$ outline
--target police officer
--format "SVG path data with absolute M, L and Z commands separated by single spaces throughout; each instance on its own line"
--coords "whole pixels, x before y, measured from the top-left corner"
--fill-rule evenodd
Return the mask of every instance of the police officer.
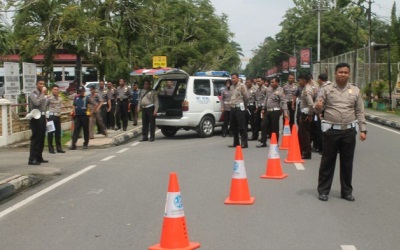
M 287 101 L 287 105 L 289 114 L 289 122 L 290 128 L 291 130 L 295 120 L 296 102 L 294 101 L 293 100 L 296 92 L 298 88 L 296 84 L 295 83 L 295 77 L 293 73 L 289 73 L 287 85 L 286 83 L 283 88 Z
M 107 110 L 107 120 L 106 125 L 107 129 L 114 129 L 115 125 L 115 114 L 117 101 L 116 98 L 116 91 L 111 81 L 107 82 L 107 105 L 108 103 Z
M 231 108 L 230 103 L 231 95 L 230 88 L 232 84 L 232 83 L 231 79 L 227 79 L 226 82 L 226 87 L 222 90 L 221 95 L 222 100 L 221 101 L 221 112 L 223 112 L 224 117 L 224 121 L 222 127 L 222 137 L 226 137 L 227 133 L 231 134 L 229 126 L 230 120 L 230 116 Z
M 55 84 L 51 86 L 51 92 L 52 92 L 48 99 L 48 103 L 47 101 L 49 116 L 48 121 L 53 121 L 54 125 L 55 131 L 51 132 L 48 132 L 48 145 L 49 153 L 54 154 L 55 154 L 55 151 L 53 145 L 53 135 L 55 138 L 56 149 L 57 153 L 65 153 L 65 152 L 62 147 L 61 142 L 61 122 L 60 118 L 61 114 L 61 105 L 62 101 L 60 97 L 59 96 L 59 86 Z
M 143 91 L 141 91 L 139 102 L 139 106 L 142 111 L 142 139 L 139 141 L 148 141 L 152 142 L 155 138 L 155 126 L 156 128 L 155 120 L 158 111 L 159 105 L 158 96 L 155 90 L 151 88 L 151 84 L 150 80 L 146 79 L 143 82 Z M 149 132 L 150 128 L 150 139 L 148 138 Z
M 133 122 L 133 126 L 137 126 L 138 118 L 138 106 L 139 100 L 140 90 L 138 87 L 138 83 L 136 82 L 133 83 L 132 94 L 130 100 L 130 109 L 132 113 Z
M 288 118 L 288 114 L 287 101 L 284 92 L 283 88 L 278 85 L 280 81 L 278 77 L 275 77 L 271 79 L 270 87 L 267 90 L 267 94 L 264 107 L 263 105 L 262 115 L 263 114 L 261 143 L 255 147 L 260 148 L 267 147 L 266 141 L 268 135 L 270 139 L 272 133 L 275 133 L 279 142 L 279 122 L 282 111 L 283 110 L 285 118 Z
M 322 114 L 317 114 L 315 111 L 315 116 L 313 122 L 314 133 L 313 146 L 312 151 L 315 152 L 322 154 L 322 137 L 321 122 L 321 118 Z M 323 73 L 318 76 L 317 84 L 318 82 L 318 87 L 319 91 L 326 83 L 327 85 L 328 78 L 326 74 L 324 73 Z
M 256 106 L 256 97 L 257 87 L 253 86 L 252 81 L 252 79 L 248 78 L 250 79 L 246 79 L 245 84 L 247 88 L 248 97 L 247 112 L 246 127 L 249 123 L 251 128 L 252 134 L 252 136 L 258 133 L 255 130 L 255 126 Z
M 121 119 L 122 121 L 122 125 L 123 131 L 127 131 L 128 119 L 129 100 L 131 96 L 131 89 L 127 86 L 125 81 L 124 79 L 120 79 L 119 81 L 119 85 L 116 90 L 117 94 L 117 100 L 118 102 L 116 108 L 117 106 L 116 116 L 117 130 L 121 130 Z
M 107 93 L 108 91 L 106 87 L 105 88 L 105 83 L 102 79 L 100 82 L 99 80 L 99 86 L 98 93 L 100 96 L 102 100 L 102 104 L 99 111 L 104 125 L 106 126 L 107 122 L 107 114 L 108 104 Z M 97 120 L 97 128 L 98 130 L 97 134 L 101 134 L 101 129 L 100 125 Z M 103 132 L 105 132 L 104 130 Z
M 310 125 L 312 121 L 314 112 L 313 110 L 314 100 L 313 102 L 314 92 L 310 84 L 310 79 L 309 75 L 299 75 L 299 84 L 302 88 L 300 95 L 300 112 L 301 112 L 299 124 L 299 134 L 298 134 L 301 153 L 302 153 L 302 159 L 311 159 L 311 156 Z
M 256 82 L 257 85 L 256 89 L 255 98 L 255 103 L 256 107 L 254 121 L 254 127 L 252 136 L 250 140 L 253 141 L 254 139 L 254 141 L 258 140 L 259 132 L 261 128 L 262 119 L 261 114 L 262 109 L 265 104 L 266 93 L 267 87 L 266 88 L 264 84 L 265 80 L 265 77 L 257 77 Z
M 239 83 L 239 76 L 236 72 L 231 75 L 232 85 L 230 88 L 231 96 L 231 110 L 230 117 L 231 127 L 233 134 L 234 139 L 233 144 L 228 147 L 235 147 L 239 145 L 243 148 L 248 148 L 247 133 L 247 127 L 246 120 L 248 97 L 247 91 L 245 85 Z M 239 132 L 241 137 L 241 145 L 239 139 Z
M 339 63 L 335 68 L 335 83 L 328 83 L 321 88 L 315 106 L 315 111 L 318 113 L 324 112 L 324 120 L 321 125 L 323 132 L 323 151 L 319 170 L 318 187 L 319 199 L 326 202 L 331 188 L 336 163 L 337 153 L 340 153 L 340 170 L 341 198 L 351 202 L 355 200 L 352 194 L 353 189 L 352 184 L 352 179 L 353 163 L 356 141 L 356 122 L 358 123 L 360 132 L 360 140 L 365 141 L 367 133 L 362 96 L 358 87 L 348 83 L 350 75 L 350 65 L 346 63 Z
M 89 135 L 90 139 L 94 139 L 94 125 L 98 123 L 100 135 L 101 134 L 108 136 L 107 131 L 103 122 L 100 110 L 103 104 L 103 100 L 98 92 L 96 92 L 96 88 L 94 85 L 90 87 L 90 91 L 91 93 L 87 96 L 90 100 L 89 107 L 90 112 L 89 121 Z
M 28 165 L 39 165 L 42 163 L 48 163 L 48 160 L 44 160 L 42 155 L 44 147 L 45 136 L 46 130 L 46 119 L 45 114 L 47 102 L 47 90 L 43 79 L 37 79 L 36 88 L 32 90 L 29 96 L 29 104 L 30 110 L 36 109 L 42 112 L 39 119 L 32 118 L 30 121 L 30 126 L 32 133 L 30 147 L 30 153 L 28 163 Z

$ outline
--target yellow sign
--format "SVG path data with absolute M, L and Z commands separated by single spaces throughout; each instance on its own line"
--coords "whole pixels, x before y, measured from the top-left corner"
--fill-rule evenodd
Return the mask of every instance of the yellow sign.
M 153 56 L 153 68 L 161 68 L 159 67 L 163 68 L 167 67 L 167 57 L 165 56 Z

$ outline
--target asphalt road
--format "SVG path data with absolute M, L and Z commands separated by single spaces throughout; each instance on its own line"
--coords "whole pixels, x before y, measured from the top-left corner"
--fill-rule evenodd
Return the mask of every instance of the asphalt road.
M 180 132 L 172 139 L 168 139 L 157 133 L 155 142 L 132 142 L 118 147 L 77 152 L 86 155 L 81 161 L 71 161 L 71 166 L 62 170 L 63 174 L 23 193 L 11 200 L 0 205 L 0 249 L 141 249 L 145 249 L 154 244 L 159 243 L 169 176 L 170 172 L 175 171 L 178 175 L 190 241 L 201 242 L 201 249 L 301 249 L 312 250 L 397 249 L 400 244 L 399 229 L 400 188 L 398 184 L 400 136 L 399 132 L 369 125 L 367 142 L 357 142 L 353 182 L 355 202 L 350 202 L 340 199 L 340 189 L 337 171 L 328 203 L 317 200 L 316 186 L 320 156 L 316 154 L 304 164 L 304 171 L 284 162 L 287 152 L 280 150 L 281 164 L 288 177 L 282 180 L 260 179 L 261 175 L 265 173 L 268 149 L 255 149 L 256 142 L 251 142 L 248 149 L 244 149 L 244 158 L 251 195 L 255 197 L 255 204 L 246 206 L 225 205 L 224 201 L 229 194 L 235 150 L 226 146 L 232 143 L 232 138 L 216 136 L 202 140 L 193 132 Z

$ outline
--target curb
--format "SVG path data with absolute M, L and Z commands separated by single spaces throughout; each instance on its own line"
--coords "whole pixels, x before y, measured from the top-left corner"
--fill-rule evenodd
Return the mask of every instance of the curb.
M 378 123 L 385 126 L 390 127 L 395 129 L 400 130 L 400 123 L 398 122 L 392 121 L 378 116 L 367 114 L 365 114 L 366 119 L 370 121 Z
M 27 188 L 35 185 L 42 181 L 42 179 L 36 176 L 32 175 L 16 175 L 9 179 L 4 183 L 0 185 L 0 201 L 12 196 L 21 191 Z

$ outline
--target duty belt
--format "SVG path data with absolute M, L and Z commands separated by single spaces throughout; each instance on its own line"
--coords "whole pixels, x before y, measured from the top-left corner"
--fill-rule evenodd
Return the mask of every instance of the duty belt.
M 279 111 L 282 109 L 278 108 L 267 108 L 264 110 L 269 111 Z
M 60 113 L 56 112 L 49 112 L 49 115 L 54 116 L 60 116 Z
M 142 105 L 141 108 L 149 108 L 153 106 L 154 106 L 154 104 L 150 104 L 148 105 Z
M 255 103 L 253 102 L 251 103 L 249 103 L 248 106 L 255 106 Z
M 355 128 L 356 127 L 356 123 L 354 121 L 353 123 L 347 124 L 331 124 L 331 129 L 338 130 L 346 130 L 351 128 Z
M 240 104 L 233 104 L 235 105 L 231 105 L 231 108 L 240 108 Z

